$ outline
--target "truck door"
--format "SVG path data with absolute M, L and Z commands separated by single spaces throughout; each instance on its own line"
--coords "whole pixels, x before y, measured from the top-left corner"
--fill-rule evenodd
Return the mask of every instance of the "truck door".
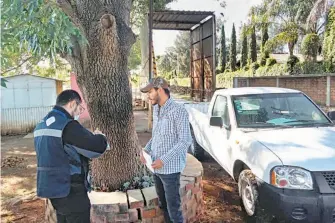
M 224 127 L 209 126 L 208 136 L 210 140 L 209 139 L 210 145 L 210 149 L 211 154 L 222 167 L 228 172 L 231 171 L 227 168 L 230 167 L 230 161 L 229 146 L 230 148 L 229 142 L 230 132 L 231 134 L 230 125 L 230 121 L 227 97 L 218 95 L 215 100 L 212 111 L 212 116 L 221 117 L 223 121 Z

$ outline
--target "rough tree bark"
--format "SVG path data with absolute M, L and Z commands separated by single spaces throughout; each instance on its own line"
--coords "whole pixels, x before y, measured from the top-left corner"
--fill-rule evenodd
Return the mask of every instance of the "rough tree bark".
M 125 182 L 131 179 L 136 175 L 140 175 L 143 166 L 140 163 L 138 157 L 140 149 L 137 136 L 135 130 L 134 118 L 132 110 L 132 99 L 127 69 L 128 58 L 131 47 L 135 40 L 135 36 L 130 28 L 129 22 L 132 0 L 102 0 L 98 1 L 86 0 L 78 0 L 74 1 L 66 0 L 57 0 L 59 6 L 69 17 L 73 23 L 77 26 L 88 41 L 87 45 L 79 44 L 77 37 L 72 37 L 73 49 L 72 54 L 66 56 L 77 76 L 78 84 L 82 91 L 86 100 L 91 118 L 92 126 L 97 127 L 107 136 L 110 144 L 111 150 L 106 152 L 101 158 L 93 161 L 91 167 L 92 171 L 93 185 L 105 191 L 110 191 L 118 189 Z

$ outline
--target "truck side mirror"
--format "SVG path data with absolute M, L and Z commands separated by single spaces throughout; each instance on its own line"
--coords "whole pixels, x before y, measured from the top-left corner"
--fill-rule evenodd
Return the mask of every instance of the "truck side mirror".
M 212 116 L 210 119 L 210 126 L 221 127 L 223 127 L 223 121 L 221 117 L 217 116 Z
M 328 112 L 327 115 L 332 121 L 335 121 L 335 111 L 330 111 L 332 112 Z

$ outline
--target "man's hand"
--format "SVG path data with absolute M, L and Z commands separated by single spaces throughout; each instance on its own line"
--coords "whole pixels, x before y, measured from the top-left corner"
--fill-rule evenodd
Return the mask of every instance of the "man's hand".
M 143 164 L 146 164 L 146 161 L 143 155 L 143 151 L 141 151 L 140 155 L 140 159 Z
M 164 164 L 163 164 L 162 160 L 158 159 L 152 163 L 152 168 L 155 169 L 161 169 L 162 168 Z

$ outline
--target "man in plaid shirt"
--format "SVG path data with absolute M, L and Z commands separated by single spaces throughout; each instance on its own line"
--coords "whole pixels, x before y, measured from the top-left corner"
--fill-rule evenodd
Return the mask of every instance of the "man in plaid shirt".
M 163 78 L 159 77 L 152 79 L 147 86 L 141 89 L 141 92 L 148 93 L 148 97 L 154 106 L 153 107 L 153 126 L 152 137 L 144 149 L 144 151 L 150 154 L 153 161 L 154 177 L 156 189 L 166 222 L 181 223 L 183 222 L 183 217 L 181 207 L 181 200 L 179 192 L 180 184 L 180 176 L 186 164 L 186 156 L 188 148 L 191 146 L 192 141 L 189 124 L 188 114 L 186 110 L 182 105 L 175 102 L 170 98 L 169 85 Z M 144 164 L 145 160 L 141 153 L 141 159 Z

